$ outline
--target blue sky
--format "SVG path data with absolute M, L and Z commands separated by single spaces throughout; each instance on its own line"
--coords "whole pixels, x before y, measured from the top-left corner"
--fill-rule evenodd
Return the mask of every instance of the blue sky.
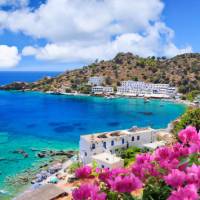
M 191 45 L 193 50 L 193 52 L 200 52 L 200 36 L 199 38 L 200 30 L 200 1 L 198 0 L 174 0 L 176 1 L 170 0 L 166 0 L 164 1 L 165 5 L 165 8 L 163 14 L 163 20 L 165 21 L 167 25 L 175 31 L 175 35 L 174 40 L 175 44 L 179 46 Z
M 171 57 L 183 53 L 200 51 L 200 39 L 199 34 L 200 20 L 200 1 L 196 0 L 162 0 L 123 0 L 125 1 L 117 0 L 51 0 L 0 0 L 0 70 L 25 71 L 61 71 L 76 68 L 92 62 L 96 59 L 110 59 L 115 56 L 117 52 L 130 52 L 142 56 L 163 56 Z

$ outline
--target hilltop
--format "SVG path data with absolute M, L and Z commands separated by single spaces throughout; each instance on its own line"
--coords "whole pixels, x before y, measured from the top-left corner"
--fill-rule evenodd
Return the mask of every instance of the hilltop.
M 3 89 L 22 89 L 46 91 L 55 91 L 61 88 L 66 88 L 67 92 L 75 91 L 86 92 L 88 91 L 88 85 L 87 87 L 88 78 L 92 76 L 101 76 L 105 77 L 105 84 L 115 86 L 113 87 L 119 86 L 121 81 L 126 80 L 135 80 L 156 83 L 168 83 L 172 86 L 175 86 L 179 88 L 179 92 L 183 93 L 187 93 L 193 90 L 200 90 L 200 54 L 196 53 L 185 54 L 179 55 L 169 59 L 165 57 L 152 57 L 144 58 L 136 56 L 131 53 L 118 53 L 112 60 L 104 61 L 98 61 L 82 68 L 64 72 L 64 73 L 54 78 L 45 78 L 36 82 L 30 84 L 26 83 L 14 83 L 0 88 Z

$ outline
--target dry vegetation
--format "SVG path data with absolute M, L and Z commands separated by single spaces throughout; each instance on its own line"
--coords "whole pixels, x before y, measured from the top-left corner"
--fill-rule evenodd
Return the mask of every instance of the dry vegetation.
M 27 86 L 24 88 L 30 88 L 33 90 L 43 90 L 43 91 L 60 89 L 59 88 L 63 85 L 70 88 L 67 90 L 76 90 L 84 92 L 84 90 L 87 91 L 87 82 L 89 77 L 94 76 L 104 76 L 106 80 L 106 85 L 118 86 L 122 80 L 136 80 L 148 82 L 159 83 L 168 83 L 173 86 L 178 86 L 180 93 L 187 93 L 193 90 L 200 90 L 200 54 L 185 54 L 179 55 L 170 59 L 166 59 L 165 57 L 157 58 L 153 57 L 143 58 L 134 55 L 130 53 L 118 53 L 114 59 L 108 61 L 104 61 L 96 62 L 92 64 L 76 70 L 68 71 L 59 76 L 55 78 L 47 79 L 47 78 L 34 83 Z

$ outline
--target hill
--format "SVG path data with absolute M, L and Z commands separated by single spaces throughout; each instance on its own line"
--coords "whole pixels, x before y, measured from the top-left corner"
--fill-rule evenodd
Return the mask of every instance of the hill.
M 143 57 L 136 56 L 130 53 L 118 53 L 112 60 L 96 62 L 82 68 L 69 71 L 67 71 L 57 77 L 53 78 L 45 78 L 36 82 L 30 84 L 24 83 L 14 83 L 0 88 L 3 89 L 25 89 L 47 91 L 55 91 L 61 88 L 67 88 L 67 92 L 74 91 L 87 92 L 88 90 L 87 86 L 88 78 L 92 76 L 104 76 L 105 78 L 106 85 L 119 86 L 121 81 L 126 80 L 135 80 L 156 83 L 168 83 L 179 88 L 179 92 L 183 93 L 187 93 L 193 90 L 200 90 L 200 54 L 195 53 L 185 54 L 179 55 L 169 59 L 162 57 L 154 58 L 156 57 L 141 58 Z

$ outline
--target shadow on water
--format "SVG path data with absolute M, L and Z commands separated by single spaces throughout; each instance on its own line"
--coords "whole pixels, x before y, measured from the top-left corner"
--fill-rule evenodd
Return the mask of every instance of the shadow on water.
M 51 122 L 47 124 L 50 126 L 53 127 L 61 126 L 67 124 L 64 122 Z
M 149 116 L 153 115 L 153 112 L 137 112 L 140 114 L 144 115 Z
M 62 125 L 64 126 L 60 126 L 53 129 L 55 132 L 59 133 L 63 133 L 70 132 L 74 131 L 75 127 L 72 125 Z
M 111 127 L 119 126 L 120 124 L 120 122 L 110 122 L 106 124 Z

